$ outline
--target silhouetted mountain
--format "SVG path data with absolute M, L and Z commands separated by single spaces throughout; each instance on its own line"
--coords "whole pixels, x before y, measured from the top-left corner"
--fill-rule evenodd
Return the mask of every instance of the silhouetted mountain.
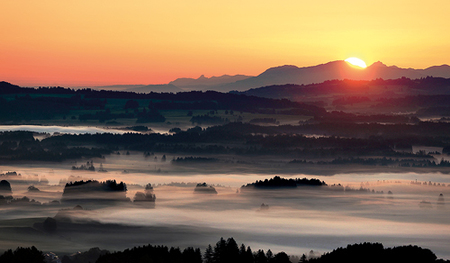
M 348 79 L 370 80 L 378 78 L 387 79 L 392 79 L 404 77 L 413 79 L 422 78 L 428 76 L 450 78 L 450 66 L 446 65 L 437 66 L 433 66 L 425 69 L 400 68 L 396 66 L 387 66 L 379 61 L 374 63 L 368 67 L 364 70 L 359 70 L 362 72 L 359 74 L 351 75 Z
M 215 77 L 215 76 L 208 78 L 203 75 L 196 79 L 192 78 L 179 78 L 169 83 L 169 85 L 174 85 L 180 88 L 187 90 L 207 90 L 213 86 L 222 85 L 227 83 L 231 83 L 249 78 L 251 76 L 239 75 L 233 75 L 235 76 L 226 75 Z
M 230 88 L 234 86 L 235 91 L 245 89 L 245 87 L 250 88 L 280 84 L 303 84 L 320 83 L 326 80 L 337 79 L 344 79 L 351 75 L 360 73 L 362 70 L 354 68 L 344 61 L 336 61 L 310 67 L 304 67 L 300 68 L 292 65 L 288 65 L 270 68 L 256 77 L 234 83 L 235 84 L 225 88 Z
M 307 67 L 299 67 L 292 65 L 285 65 L 270 68 L 257 76 L 235 75 L 234 76 L 226 75 L 208 78 L 203 75 L 196 79 L 192 78 L 179 78 L 166 84 L 156 85 L 117 85 L 93 87 L 93 89 L 99 90 L 130 91 L 142 93 L 157 92 L 170 92 L 174 93 L 183 91 L 200 90 L 210 90 L 223 92 L 236 91 L 242 91 L 260 87 L 272 85 L 295 84 L 299 85 L 304 84 L 321 83 L 328 80 L 341 80 L 345 79 L 360 80 L 371 80 L 380 78 L 385 79 L 395 79 L 404 77 L 413 79 L 422 78 L 429 76 L 437 77 L 450 78 L 450 66 L 445 64 L 438 66 L 432 66 L 424 69 L 402 68 L 395 66 L 388 66 L 379 61 L 363 69 L 352 66 L 343 60 L 339 60 Z M 8 92 L 2 90 L 11 88 L 12 84 L 5 82 L 0 82 L 0 89 L 4 95 Z
M 19 88 L 20 88 L 19 86 L 15 85 L 12 84 L 4 81 L 0 81 L 0 90 L 2 94 L 9 94 L 13 93 Z
M 201 82 L 202 77 L 196 80 L 192 79 L 179 79 L 170 83 L 182 88 L 189 89 L 215 90 L 217 91 L 226 92 L 234 90 L 241 91 L 259 87 L 271 85 L 294 84 L 300 85 L 304 84 L 321 83 L 328 80 L 341 80 L 345 79 L 362 80 L 371 80 L 379 78 L 386 79 L 394 79 L 404 77 L 414 79 L 421 78 L 429 76 L 438 77 L 450 78 L 450 65 L 433 66 L 425 69 L 400 68 L 396 66 L 387 66 L 380 62 L 376 62 L 364 69 L 357 68 L 342 60 L 338 60 L 319 65 L 300 68 L 292 65 L 287 65 L 270 68 L 259 75 L 254 77 L 248 77 L 244 79 L 225 82 L 226 79 L 221 83 L 216 84 L 212 81 L 208 82 Z
M 376 62 L 365 69 L 361 69 L 351 66 L 346 62 L 341 60 L 310 67 L 305 67 L 299 68 L 295 66 L 285 66 L 270 68 L 258 76 L 222 86 L 220 90 L 224 91 L 233 89 L 240 90 L 270 85 L 285 84 L 305 84 L 320 83 L 328 80 L 332 80 L 336 79 L 341 80 L 345 79 L 362 80 L 371 80 L 379 78 L 386 79 L 395 79 L 404 77 L 414 79 L 430 76 L 450 78 L 450 66 L 446 65 L 432 67 L 425 69 L 406 69 L 393 66 L 387 66 L 380 62 Z

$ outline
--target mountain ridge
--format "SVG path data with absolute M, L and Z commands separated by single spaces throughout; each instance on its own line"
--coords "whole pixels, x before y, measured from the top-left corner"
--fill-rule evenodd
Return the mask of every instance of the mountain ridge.
M 175 80 L 168 83 L 168 85 L 173 85 L 182 89 L 186 90 L 190 90 L 191 88 L 200 87 L 206 87 L 224 84 L 225 83 L 231 83 L 237 81 L 246 79 L 252 76 L 241 75 L 239 74 L 237 75 L 231 75 L 213 76 L 208 78 L 203 75 L 196 79 L 192 78 L 178 78 Z
M 256 76 L 240 75 L 227 75 L 207 77 L 203 75 L 197 78 L 178 78 L 166 84 L 152 85 L 115 85 L 88 87 L 99 90 L 104 89 L 127 91 L 132 91 L 141 93 L 158 92 L 170 92 L 174 93 L 186 91 L 205 91 L 209 90 L 221 92 L 229 92 L 233 91 L 240 92 L 267 86 L 291 84 L 296 85 L 306 85 L 320 83 L 329 80 L 342 80 L 346 79 L 355 80 L 396 79 L 404 77 L 411 79 L 417 79 L 429 76 L 435 77 L 450 78 L 450 67 L 448 64 L 436 65 L 422 69 L 406 68 L 401 68 L 395 65 L 389 66 L 379 61 L 373 63 L 364 69 L 353 66 L 343 60 L 338 60 L 311 66 L 300 67 L 293 65 L 284 65 L 271 67 Z
M 349 79 L 356 80 L 393 79 L 404 77 L 412 79 L 422 78 L 428 76 L 450 78 L 450 66 L 446 64 L 435 66 L 431 66 L 424 69 L 402 68 L 395 66 L 388 66 L 379 61 L 375 62 L 364 69 L 357 68 L 342 60 L 337 60 L 322 64 L 304 67 L 298 67 L 294 65 L 285 65 L 273 67 L 267 69 L 259 75 L 235 81 L 211 86 L 205 85 L 196 85 L 196 80 L 192 78 L 188 88 L 191 90 L 195 89 L 200 90 L 213 90 L 222 92 L 237 91 L 243 91 L 255 88 L 273 85 L 293 84 L 302 85 L 313 84 L 335 79 L 340 80 Z M 175 85 L 178 79 L 170 83 Z

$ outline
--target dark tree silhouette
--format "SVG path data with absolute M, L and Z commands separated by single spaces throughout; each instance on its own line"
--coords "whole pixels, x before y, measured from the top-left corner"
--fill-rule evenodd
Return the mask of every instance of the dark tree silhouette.
M 203 263 L 200 249 L 198 248 L 189 247 L 185 249 L 184 248 L 182 255 L 182 262 L 202 263 Z
M 194 193 L 211 194 L 217 194 L 217 193 L 216 189 L 212 186 L 208 185 L 205 183 L 200 183 L 198 184 L 197 184 L 194 190 Z
M 131 249 L 127 249 L 121 252 L 116 252 L 103 255 L 98 258 L 97 263 L 109 263 L 142 262 L 150 262 L 161 263 L 168 262 L 191 263 L 202 263 L 202 258 L 200 249 L 188 248 L 186 248 L 182 253 L 179 248 L 169 248 L 165 246 L 156 246 L 149 245 L 141 247 L 135 247 Z
M 67 183 L 65 185 L 61 201 L 77 202 L 108 201 L 130 201 L 126 196 L 127 188 L 126 184 L 122 182 L 118 183 L 114 180 L 109 180 L 101 182 L 94 180 L 90 180 L 86 181 L 78 181 Z
M 42 252 L 38 250 L 37 249 L 36 247 L 32 246 L 31 248 L 27 248 L 19 247 L 14 251 L 10 250 L 8 250 L 1 255 L 0 258 L 0 262 L 5 263 L 44 263 L 44 256 Z
M 258 251 L 254 253 L 254 262 L 257 263 L 268 263 L 268 261 L 265 252 L 264 254 L 264 250 L 261 249 L 259 250 Z
M 291 262 L 289 256 L 284 252 L 280 252 L 276 254 L 269 262 L 274 263 L 289 263 Z
M 265 181 L 260 180 L 253 183 L 242 186 L 242 188 L 295 188 L 298 186 L 326 186 L 327 184 L 323 181 L 321 181 L 317 179 L 312 178 L 312 179 L 303 178 L 289 179 L 281 178 L 280 176 L 276 176 L 273 178 L 263 180 Z
M 205 251 L 204 256 L 204 262 L 207 263 L 214 263 L 214 253 L 211 245 L 208 245 L 208 246 Z
M 240 257 L 239 261 L 240 263 L 253 262 L 253 254 L 251 249 L 248 245 L 247 249 L 244 244 L 241 244 L 241 245 L 239 253 Z
M 0 183 L 0 194 L 10 194 L 12 193 L 12 189 L 10 183 L 6 180 L 1 180 Z
M 315 262 L 319 263 L 344 262 L 354 263 L 361 262 L 375 263 L 382 262 L 391 263 L 406 262 L 423 263 L 440 262 L 437 258 L 435 254 L 428 249 L 421 248 L 417 246 L 411 246 L 413 245 L 390 248 L 385 249 L 381 243 L 363 243 L 361 244 L 357 244 L 349 245 L 345 248 L 338 248 L 329 253 L 324 254 L 320 258 L 312 259 L 302 262 Z

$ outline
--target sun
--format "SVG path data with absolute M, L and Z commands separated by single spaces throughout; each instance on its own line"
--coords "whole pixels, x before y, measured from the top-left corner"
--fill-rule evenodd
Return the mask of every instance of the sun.
M 362 60 L 358 58 L 354 57 L 350 57 L 350 58 L 345 59 L 345 61 L 354 66 L 360 67 L 361 68 L 365 68 L 367 67 L 366 63 Z

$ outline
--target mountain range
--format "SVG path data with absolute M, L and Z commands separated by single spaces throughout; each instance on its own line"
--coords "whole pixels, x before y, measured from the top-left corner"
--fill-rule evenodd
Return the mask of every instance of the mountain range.
M 357 80 L 390 79 L 395 79 L 403 77 L 414 79 L 423 78 L 428 76 L 450 78 L 450 65 L 434 66 L 424 69 L 400 68 L 396 66 L 387 66 L 381 62 L 376 62 L 364 69 L 353 66 L 342 60 L 338 60 L 314 66 L 306 67 L 299 67 L 291 65 L 287 65 L 270 68 L 257 76 L 251 77 L 247 77 L 242 75 L 234 76 L 205 78 L 204 75 L 198 79 L 178 79 L 170 83 L 184 90 L 212 90 L 224 92 L 234 91 L 243 91 L 264 86 L 288 84 L 307 85 L 305 84 L 321 83 L 327 80 L 339 80 L 348 79 Z M 226 82 L 226 80 L 235 80 L 237 77 L 242 78 L 235 81 Z M 216 83 L 209 81 L 215 79 Z M 221 82 L 216 80 L 223 80 Z
M 299 67 L 292 65 L 287 65 L 269 68 L 257 76 L 237 75 L 232 76 L 228 75 L 208 77 L 203 75 L 198 78 L 179 78 L 166 84 L 154 85 L 123 85 L 92 87 L 98 89 L 129 91 L 141 93 L 160 92 L 168 92 L 175 93 L 185 91 L 199 90 L 203 91 L 210 90 L 222 92 L 239 91 L 246 91 L 252 89 L 268 86 L 289 84 L 304 85 L 319 83 L 329 80 L 341 80 L 348 79 L 353 80 L 396 79 L 404 77 L 412 79 L 420 79 L 428 76 L 450 78 L 450 66 L 445 64 L 443 65 L 429 67 L 425 69 L 402 68 L 395 66 L 388 66 L 378 61 L 364 69 L 353 66 L 343 60 L 338 60 L 319 65 L 306 67 Z

